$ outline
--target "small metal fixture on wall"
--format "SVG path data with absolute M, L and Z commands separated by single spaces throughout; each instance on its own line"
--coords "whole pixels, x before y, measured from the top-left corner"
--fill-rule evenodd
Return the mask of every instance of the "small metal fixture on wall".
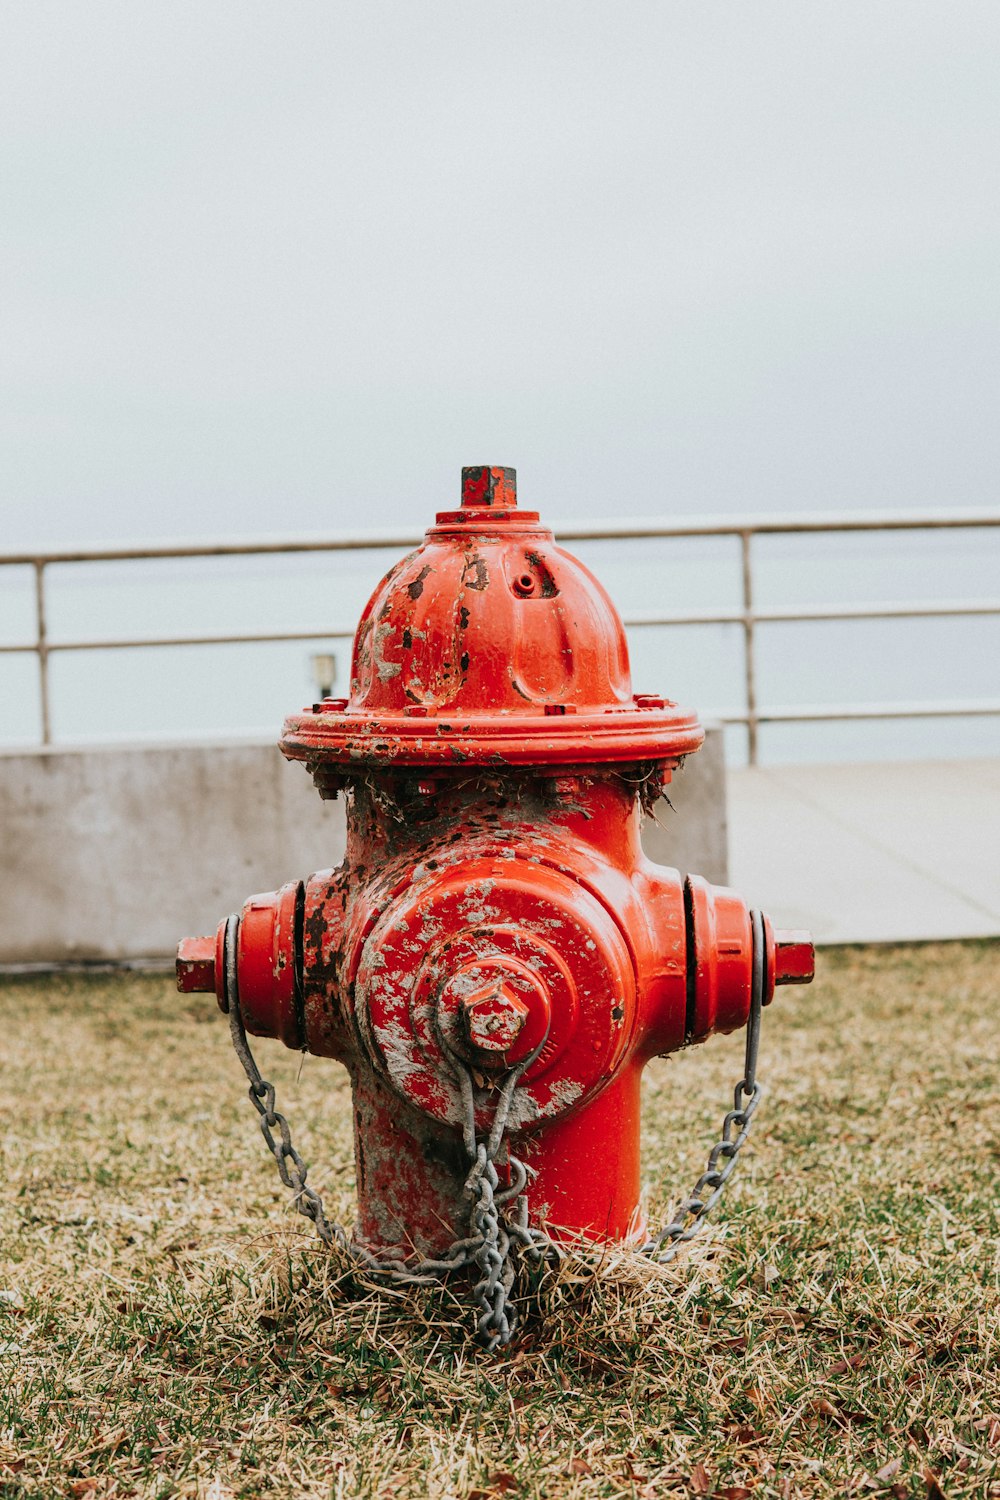
M 331 653 L 313 653 L 310 658 L 313 679 L 316 689 L 317 700 L 322 701 L 331 697 L 337 674 L 337 665 L 336 656 Z

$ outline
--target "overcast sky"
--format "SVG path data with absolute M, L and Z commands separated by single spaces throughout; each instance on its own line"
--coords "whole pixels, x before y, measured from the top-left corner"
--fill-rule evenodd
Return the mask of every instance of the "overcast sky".
M 416 525 L 455 496 L 463 462 L 517 466 L 522 497 L 552 518 L 996 504 L 1000 396 L 1000 5 L 996 0 L 730 0 L 556 0 L 253 3 L 249 0 L 5 1 L 0 19 L 0 504 L 3 547 Z

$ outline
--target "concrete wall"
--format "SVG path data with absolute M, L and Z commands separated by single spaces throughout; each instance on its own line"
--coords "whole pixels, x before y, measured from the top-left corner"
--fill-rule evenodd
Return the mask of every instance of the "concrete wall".
M 241 906 L 247 896 L 340 862 L 344 845 L 343 803 L 322 803 L 302 766 L 287 764 L 273 745 L 203 745 L 148 748 L 75 749 L 0 754 L 0 964 L 171 957 L 180 936 L 212 932 L 220 918 Z M 669 788 L 675 811 L 660 803 L 657 823 L 647 822 L 642 840 L 650 858 L 724 882 L 726 874 L 725 787 L 721 731 L 714 730 Z

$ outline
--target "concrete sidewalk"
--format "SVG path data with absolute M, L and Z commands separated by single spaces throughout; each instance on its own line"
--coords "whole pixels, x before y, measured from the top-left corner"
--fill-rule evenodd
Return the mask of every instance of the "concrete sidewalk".
M 848 765 L 773 767 L 728 772 L 729 884 L 784 926 L 809 928 L 819 943 L 872 942 L 1000 936 L 1000 759 Z

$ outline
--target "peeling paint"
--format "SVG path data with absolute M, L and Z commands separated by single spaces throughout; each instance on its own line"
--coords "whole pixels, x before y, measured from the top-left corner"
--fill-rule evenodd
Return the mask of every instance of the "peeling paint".
M 423 592 L 426 579 L 431 573 L 433 568 L 427 563 L 421 570 L 415 579 L 409 583 L 406 591 L 412 601 L 418 600 Z
M 401 664 L 386 661 L 384 654 L 387 644 L 395 632 L 395 628 L 391 621 L 383 621 L 376 626 L 372 637 L 373 647 L 372 654 L 377 673 L 380 681 L 387 682 L 398 676 L 401 671 Z
M 475 591 L 481 592 L 487 590 L 489 583 L 489 574 L 485 558 L 477 553 L 472 555 L 467 562 L 462 581 L 464 586 Z

